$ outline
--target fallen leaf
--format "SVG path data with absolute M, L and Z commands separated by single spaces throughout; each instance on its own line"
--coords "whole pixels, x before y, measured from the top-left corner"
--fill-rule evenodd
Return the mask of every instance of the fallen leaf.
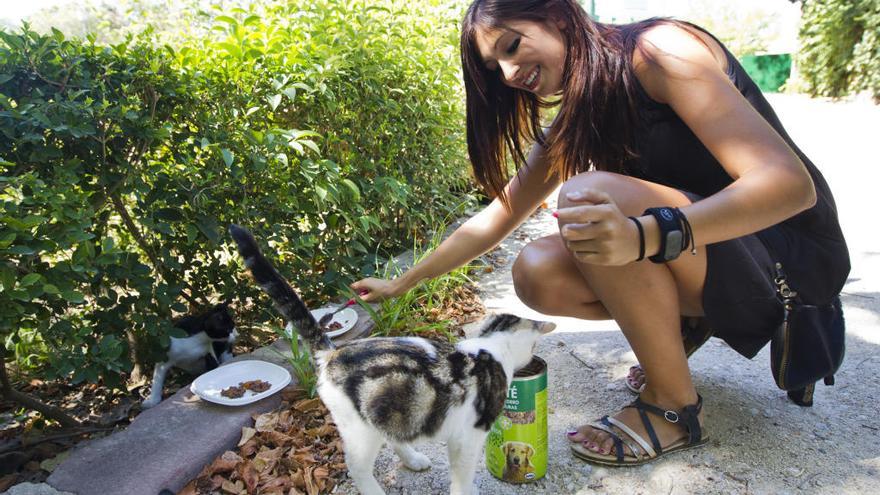
M 246 443 L 256 434 L 256 430 L 252 428 L 248 427 L 242 427 L 242 434 L 241 439 L 237 446 L 240 447 Z
M 286 447 L 294 442 L 294 438 L 290 436 L 280 432 L 276 431 L 267 431 L 269 432 L 262 433 L 261 436 L 267 443 L 274 445 L 278 447 Z
M 277 413 L 267 413 L 261 415 L 256 418 L 255 423 L 255 428 L 257 432 L 273 431 L 278 422 L 279 416 Z
M 224 480 L 223 485 L 222 483 L 221 489 L 227 493 L 238 494 L 244 487 L 243 483 L 239 480 L 234 483 L 228 480 Z
M 255 493 L 259 478 L 259 472 L 251 461 L 246 460 L 238 465 L 236 471 L 243 482 L 248 493 Z
M 314 410 L 320 407 L 321 403 L 319 398 L 315 398 L 313 399 L 307 399 L 296 402 L 293 406 L 293 408 L 301 412 L 306 412 Z

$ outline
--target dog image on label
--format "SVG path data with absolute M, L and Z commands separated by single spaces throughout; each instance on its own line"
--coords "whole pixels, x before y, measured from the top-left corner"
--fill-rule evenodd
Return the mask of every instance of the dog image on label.
M 531 462 L 531 458 L 535 453 L 535 449 L 529 444 L 522 442 L 510 441 L 503 444 L 503 450 L 506 460 L 503 475 L 503 480 L 516 483 L 519 483 L 532 480 L 535 476 L 535 469 Z

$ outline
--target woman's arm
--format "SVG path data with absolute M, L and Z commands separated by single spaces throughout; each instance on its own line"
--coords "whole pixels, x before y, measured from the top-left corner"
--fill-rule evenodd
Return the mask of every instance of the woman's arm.
M 394 280 L 367 278 L 351 284 L 353 290 L 368 290 L 368 294 L 362 297 L 366 301 L 371 302 L 403 294 L 423 281 L 446 273 L 465 264 L 496 246 L 521 224 L 560 183 L 557 177 L 547 178 L 548 166 L 543 147 L 535 143 L 529 154 L 526 165 L 510 180 L 505 189 L 510 200 L 510 210 L 506 209 L 497 198 L 475 216 L 469 219 L 457 229 L 427 257 Z
M 652 61 L 646 60 L 637 50 L 634 59 L 637 77 L 651 97 L 670 106 L 702 142 L 734 180 L 730 185 L 710 197 L 681 209 L 692 225 L 696 242 L 701 245 L 727 240 L 758 231 L 782 221 L 812 206 L 816 200 L 815 190 L 810 176 L 802 162 L 782 138 L 737 90 L 724 71 L 725 62 L 719 61 L 720 47 L 708 35 L 669 25 L 661 25 L 646 32 L 640 41 L 640 46 Z M 640 217 L 646 229 L 647 255 L 655 254 L 659 249 L 659 231 L 653 216 Z

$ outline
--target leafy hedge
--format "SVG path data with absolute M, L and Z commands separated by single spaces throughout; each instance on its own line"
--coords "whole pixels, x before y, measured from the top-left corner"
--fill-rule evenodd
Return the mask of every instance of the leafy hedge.
M 803 4 L 802 25 L 800 30 L 801 48 L 798 60 L 799 70 L 809 93 L 815 96 L 839 97 L 862 91 L 869 91 L 876 101 L 880 102 L 880 0 L 808 0 Z
M 216 15 L 213 39 L 194 39 L 177 47 L 153 47 L 146 36 L 110 47 L 66 39 L 60 31 L 44 37 L 28 30 L 0 35 L 0 335 L 21 362 L 32 352 L 48 360 L 49 376 L 71 376 L 74 382 L 116 378 L 137 362 L 155 360 L 157 347 L 174 332 L 168 323 L 171 315 L 224 299 L 244 301 L 258 292 L 245 278 L 224 232 L 229 222 L 247 225 L 276 251 L 281 269 L 309 299 L 335 294 L 348 281 L 371 272 L 377 259 L 411 244 L 455 208 L 470 189 L 461 132 L 462 115 L 455 38 L 459 11 L 429 2 L 350 2 L 342 0 L 315 0 L 307 3 L 279 2 Z

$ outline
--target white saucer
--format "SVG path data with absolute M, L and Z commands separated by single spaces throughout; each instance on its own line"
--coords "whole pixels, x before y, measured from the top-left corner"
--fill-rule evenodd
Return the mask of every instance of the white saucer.
M 207 401 L 225 405 L 236 406 L 248 404 L 269 396 L 283 389 L 291 380 L 290 374 L 285 368 L 268 362 L 256 360 L 245 360 L 224 365 L 201 375 L 192 382 L 190 389 L 194 394 Z M 239 385 L 240 382 L 260 380 L 270 383 L 270 388 L 264 392 L 256 393 L 247 390 L 244 396 L 239 398 L 222 397 L 221 392 L 228 387 Z
M 358 317 L 357 313 L 354 309 L 349 307 L 342 310 L 335 314 L 332 319 L 327 325 L 328 326 L 335 321 L 343 326 L 335 330 L 325 332 L 326 335 L 331 338 L 343 334 L 352 328 L 357 323 Z M 316 321 L 320 321 L 321 317 L 335 309 L 335 307 L 331 307 L 327 308 L 321 308 L 311 311 L 312 316 L 314 317 Z

